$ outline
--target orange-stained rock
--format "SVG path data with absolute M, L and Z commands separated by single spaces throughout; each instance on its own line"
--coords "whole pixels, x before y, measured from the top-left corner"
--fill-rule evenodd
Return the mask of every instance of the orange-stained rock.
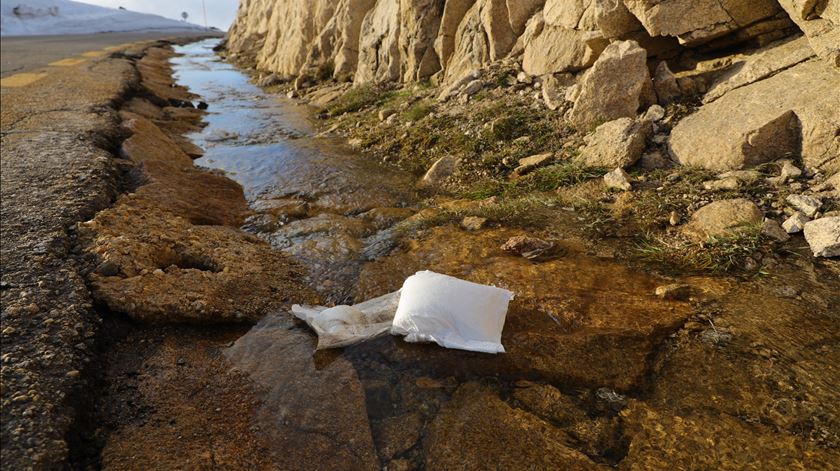
M 426 469 L 433 470 L 485 470 L 491 462 L 494 469 L 561 469 L 571 471 L 609 469 L 592 461 L 584 454 L 569 447 L 570 436 L 539 418 L 522 410 L 511 408 L 492 392 L 476 383 L 467 383 L 457 390 L 451 402 L 444 407 L 431 425 L 424 445 Z
M 411 242 L 407 252 L 393 254 L 366 265 L 362 270 L 356 292 L 356 299 L 368 299 L 400 288 L 403 280 L 417 271 L 427 269 L 480 283 L 494 285 L 513 291 L 517 296 L 511 303 L 502 337 L 507 353 L 495 356 L 456 352 L 439 348 L 398 343 L 386 353 L 396 361 L 414 364 L 422 363 L 424 368 L 440 371 L 495 373 L 514 376 L 539 375 L 553 381 L 626 389 L 635 388 L 642 384 L 647 370 L 647 360 L 661 342 L 690 315 L 687 304 L 660 300 L 653 293 L 662 280 L 656 276 L 631 270 L 615 262 L 589 257 L 569 249 L 565 256 L 538 263 L 504 252 L 500 247 L 511 237 L 520 233 L 509 229 L 489 229 L 474 233 L 466 233 L 453 226 L 432 228 L 425 236 Z

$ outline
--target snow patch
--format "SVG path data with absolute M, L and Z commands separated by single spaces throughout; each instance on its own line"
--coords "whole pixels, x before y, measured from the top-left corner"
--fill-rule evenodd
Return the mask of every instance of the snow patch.
M 200 26 L 155 15 L 102 7 L 66 0 L 4 0 L 0 6 L 0 36 L 31 35 L 88 34 L 106 32 L 178 31 L 193 30 L 200 31 L 205 29 Z

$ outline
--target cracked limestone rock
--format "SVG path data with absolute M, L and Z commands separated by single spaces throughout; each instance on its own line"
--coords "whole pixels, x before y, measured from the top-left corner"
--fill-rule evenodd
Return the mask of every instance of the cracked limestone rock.
M 640 22 L 651 36 L 674 36 L 683 44 L 690 46 L 699 45 L 737 30 L 742 27 L 775 16 L 781 9 L 775 0 L 706 0 L 684 1 L 640 0 L 625 0 L 624 3 Z
M 647 52 L 634 41 L 618 41 L 609 45 L 590 69 L 586 71 L 580 82 L 580 88 L 569 118 L 578 129 L 588 129 L 600 123 L 626 117 L 635 117 L 641 103 L 642 92 L 651 81 L 647 66 Z
M 649 122 L 641 122 L 631 118 L 621 118 L 601 125 L 591 134 L 585 137 L 586 146 L 582 150 L 579 158 L 586 166 L 613 168 L 626 168 L 638 161 L 646 145 L 647 138 L 650 133 L 651 127 Z
M 674 158 L 682 164 L 716 170 L 730 170 L 748 167 L 775 160 L 781 157 L 798 158 L 801 152 L 802 163 L 809 168 L 822 170 L 830 174 L 840 170 L 840 116 L 837 112 L 837 105 L 840 101 L 840 74 L 821 61 L 812 59 L 780 72 L 774 76 L 732 90 L 681 120 L 672 130 L 669 142 L 669 149 Z
M 815 257 L 836 257 L 840 256 L 840 216 L 835 216 L 818 219 L 805 224 L 804 229 L 805 238 L 809 245 Z
M 810 222 L 810 218 L 807 217 L 803 212 L 797 211 L 786 220 L 784 222 L 782 225 L 783 229 L 789 234 L 799 233 L 803 230 L 806 223 Z
M 822 206 L 822 202 L 817 198 L 811 196 L 795 194 L 793 195 L 789 195 L 786 199 L 787 204 L 811 218 L 813 218 L 819 211 Z
M 632 186 L 629 175 L 621 168 L 616 168 L 616 169 L 604 175 L 604 182 L 607 188 L 618 189 L 624 191 L 628 191 L 632 189 Z

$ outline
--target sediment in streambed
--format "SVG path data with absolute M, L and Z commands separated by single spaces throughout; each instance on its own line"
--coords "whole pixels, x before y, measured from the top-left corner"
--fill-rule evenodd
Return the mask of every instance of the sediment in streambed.
M 105 356 L 103 395 L 99 399 L 103 467 L 148 469 L 179 466 L 282 467 L 286 469 L 418 469 L 483 468 L 489 459 L 511 469 L 565 466 L 582 469 L 655 467 L 666 462 L 692 467 L 700 460 L 703 466 L 737 469 L 749 464 L 739 457 L 759 455 L 765 468 L 825 467 L 836 458 L 837 409 L 831 400 L 837 378 L 828 373 L 837 360 L 831 333 L 834 282 L 806 263 L 780 273 L 781 279 L 743 281 L 705 277 L 675 279 L 626 265 L 616 255 L 615 244 L 588 239 L 573 211 L 563 210 L 548 228 L 513 225 L 486 208 L 493 202 L 449 202 L 439 208 L 399 207 L 399 199 L 383 198 L 384 206 L 353 210 L 368 188 L 389 182 L 375 177 L 376 164 L 362 167 L 376 184 L 361 180 L 350 200 L 333 195 L 354 182 L 338 180 L 338 157 L 309 161 L 304 155 L 280 178 L 297 185 L 298 193 L 260 199 L 246 225 L 257 236 L 276 243 L 300 264 L 302 274 L 329 273 L 345 259 L 332 256 L 348 246 L 360 248 L 348 257 L 358 267 L 322 288 L 323 293 L 346 293 L 360 301 L 398 288 L 405 277 L 420 269 L 430 269 L 478 282 L 497 284 L 517 292 L 502 339 L 510 353 L 495 357 L 407 343 L 390 336 L 344 350 L 315 353 L 313 335 L 285 314 L 268 315 L 250 331 L 240 326 L 150 326 L 118 319 L 113 326 L 128 326 Z M 157 199 L 164 183 L 192 178 L 192 169 L 176 150 L 164 179 L 153 167 L 130 170 L 158 191 L 138 191 L 101 218 L 104 244 L 90 234 L 87 240 L 120 263 L 114 284 L 101 287 L 104 301 L 121 286 L 123 275 L 135 274 L 166 303 L 138 307 L 113 305 L 144 320 L 158 320 L 161 313 L 175 313 L 180 321 L 199 322 L 201 313 L 184 292 L 212 293 L 215 288 L 190 282 L 189 275 L 212 281 L 223 259 L 205 251 L 201 221 L 213 221 L 232 245 L 250 239 L 231 236 L 244 198 L 234 190 L 231 198 L 196 206 L 188 191 Z M 557 249 L 531 261 L 500 249 L 510 237 L 525 233 L 553 242 Z M 122 110 L 142 115 L 165 132 L 195 129 L 180 119 L 164 126 L 159 112 L 138 99 Z M 664 300 L 654 296 L 656 286 L 676 281 L 692 285 L 692 300 Z M 364 253 L 361 240 L 391 228 L 394 240 L 384 250 Z M 480 208 L 489 218 L 477 231 L 463 228 L 457 215 Z M 101 262 L 90 280 L 104 283 L 114 268 Z M 237 317 L 225 299 L 213 319 Z M 144 120 L 124 113 L 134 130 L 149 126 Z M 118 250 L 121 236 L 131 241 L 127 255 Z M 321 185 L 325 169 L 338 188 Z M 138 232 L 133 225 L 151 226 L 152 238 Z M 154 276 L 178 280 L 156 286 Z M 194 115 L 189 109 L 177 108 L 166 113 Z M 178 237 L 155 239 L 153 234 L 170 232 Z M 156 250 L 172 255 L 159 264 Z
M 469 201 L 440 196 L 426 201 L 408 200 L 408 207 L 365 208 L 364 212 L 329 202 L 348 182 L 321 170 L 335 168 L 307 156 L 277 179 L 297 190 L 291 195 L 259 198 L 247 229 L 295 256 L 312 273 L 328 273 L 346 259 L 360 263 L 359 275 L 324 285 L 323 294 L 347 290 L 347 279 L 354 285 L 351 298 L 360 301 L 398 289 L 406 276 L 425 268 L 478 282 L 497 284 L 516 292 L 502 340 L 510 352 L 496 357 L 410 344 L 388 337 L 339 351 L 306 356 L 314 344 L 312 337 L 284 315 L 267 317 L 226 352 L 235 366 L 256 381 L 262 401 L 255 420 L 279 452 L 275 461 L 290 469 L 315 462 L 327 469 L 386 467 L 445 469 L 457 464 L 479 470 L 489 460 L 523 468 L 563 464 L 590 469 L 609 466 L 649 468 L 666 461 L 692 467 L 699 448 L 707 458 L 703 465 L 737 469 L 747 464 L 738 457 L 760 455 L 768 469 L 785 469 L 790 466 L 824 467 L 834 459 L 838 413 L 829 396 L 836 379 L 824 373 L 838 353 L 831 347 L 812 353 L 807 345 L 832 341 L 826 330 L 838 301 L 832 267 L 796 259 L 776 267 L 778 279 L 745 279 L 679 275 L 672 278 L 651 267 L 637 267 L 624 259 L 632 226 L 620 226 L 595 238 L 580 205 L 543 204 L 540 193 L 518 206 L 503 197 Z M 554 242 L 558 250 L 532 260 L 523 259 L 500 249 L 510 237 L 525 234 Z M 383 125 L 375 104 L 345 117 L 349 127 L 357 120 L 391 132 L 411 132 Z M 655 287 L 675 282 L 689 284 L 692 297 L 687 301 L 657 299 Z M 364 251 L 365 241 L 384 230 L 393 236 L 383 251 Z M 584 183 L 571 198 L 598 200 L 602 187 Z M 317 162 L 316 169 L 338 187 L 316 186 L 306 162 Z M 486 219 L 476 230 L 462 225 L 465 214 Z M 797 319 L 809 327 L 782 335 Z M 739 430 L 726 441 L 716 439 L 728 427 Z M 761 376 L 735 375 L 735 371 L 764 371 Z M 360 180 L 362 202 L 370 178 Z M 413 95 L 396 92 L 392 96 L 411 101 Z M 310 402 L 300 399 L 310 391 L 318 391 Z M 775 387 L 785 383 L 783 401 Z M 248 181 L 240 165 L 236 178 Z M 336 400 L 336 389 L 347 392 Z M 668 429 L 658 436 L 658 424 Z

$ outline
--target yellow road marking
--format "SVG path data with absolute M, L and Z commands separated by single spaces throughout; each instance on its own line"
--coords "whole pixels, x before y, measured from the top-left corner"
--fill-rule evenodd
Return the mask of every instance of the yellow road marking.
M 70 66 L 74 66 L 82 63 L 87 60 L 83 58 L 67 58 L 61 60 L 50 63 L 49 66 L 65 67 Z
M 108 51 L 89 51 L 82 54 L 83 57 L 92 58 L 100 57 L 108 53 L 106 52 Z
M 45 73 L 21 73 L 13 75 L 0 79 L 0 87 L 12 88 L 25 86 L 35 82 L 49 74 Z
M 103 50 L 110 52 L 116 51 L 121 49 L 125 49 L 131 46 L 133 44 L 129 43 L 124 44 L 108 47 Z

